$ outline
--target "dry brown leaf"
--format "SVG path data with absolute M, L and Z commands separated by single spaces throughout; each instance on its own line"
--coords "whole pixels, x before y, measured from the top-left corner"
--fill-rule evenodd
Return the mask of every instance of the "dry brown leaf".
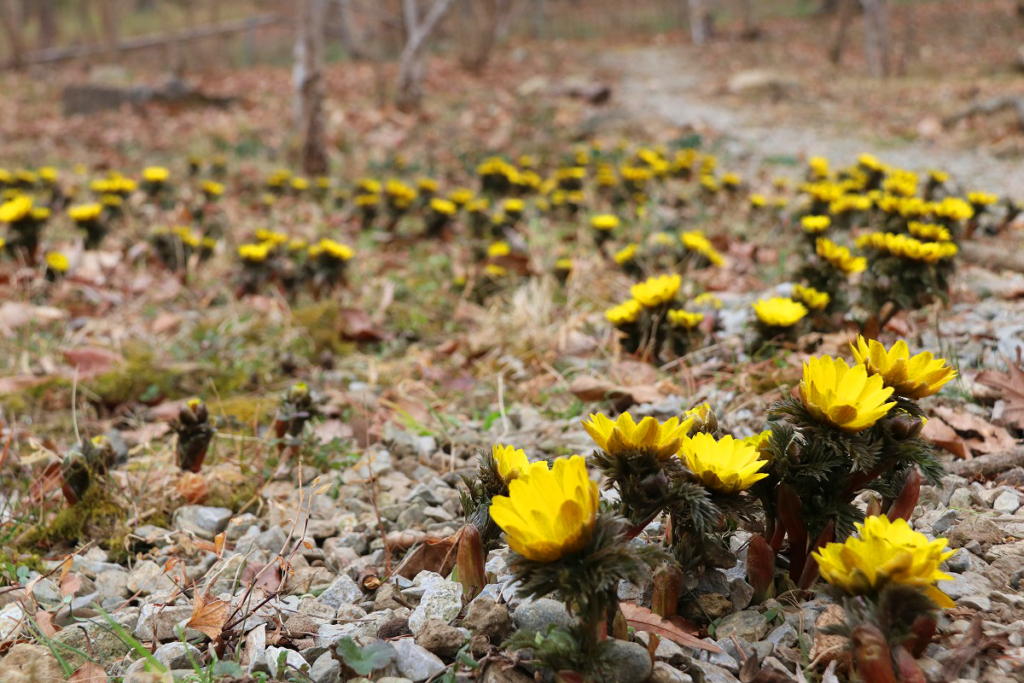
M 48 637 L 52 637 L 61 630 L 59 626 L 54 623 L 54 616 L 50 613 L 42 610 L 38 610 L 35 615 L 35 621 L 44 635 Z
M 1002 423 L 1024 429 L 1024 370 L 1020 366 L 1020 357 L 1016 363 L 1003 356 L 1008 368 L 1006 374 L 993 370 L 987 370 L 977 374 L 976 381 L 981 384 L 1002 392 L 1003 408 L 999 419 Z
M 582 376 L 574 379 L 570 387 L 570 391 L 583 401 L 599 401 L 609 399 L 619 401 L 626 407 L 634 404 L 658 402 L 665 396 L 657 386 L 649 385 L 623 386 L 606 380 Z
M 403 562 L 399 572 L 401 576 L 411 579 L 424 570 L 437 573 L 446 577 L 452 570 L 455 565 L 457 557 L 457 543 L 460 535 L 456 534 L 440 539 L 428 539 L 413 549 Z
M 182 319 L 180 315 L 165 311 L 158 314 L 151 326 L 152 332 L 159 335 L 161 334 L 172 333 L 176 331 L 180 325 Z
M 964 439 L 957 434 L 955 430 L 938 417 L 933 416 L 926 423 L 921 434 L 924 439 L 952 453 L 962 459 L 972 459 L 972 454 Z
M 371 319 L 364 310 L 352 308 L 340 308 L 339 313 L 339 333 L 342 339 L 360 342 L 370 342 L 379 341 L 384 338 L 384 333 Z
M 266 565 L 256 563 L 251 563 L 246 566 L 240 577 L 241 582 L 247 584 L 255 582 L 255 587 L 260 589 L 269 594 L 275 593 L 279 590 L 282 580 L 282 574 L 280 565 L 275 564 L 265 571 L 262 571 Z
M 77 371 L 79 379 L 85 379 L 105 373 L 123 361 L 123 357 L 119 354 L 109 350 L 97 347 L 83 347 L 75 349 L 71 349 L 64 352 L 64 360 L 69 366 Z
M 74 672 L 66 683 L 105 683 L 108 679 L 105 671 L 103 667 L 95 663 L 89 662 Z
M 44 383 L 52 379 L 47 375 L 16 375 L 14 376 L 0 378 L 0 395 L 19 392 Z
M 58 308 L 47 306 L 37 306 L 21 302 L 5 301 L 0 307 L 0 334 L 8 336 L 16 329 L 30 322 L 51 322 L 65 318 L 69 314 Z
M 668 639 L 681 646 L 704 650 L 714 653 L 723 652 L 720 648 L 712 642 L 708 642 L 692 635 L 673 623 L 654 613 L 649 609 L 632 603 L 623 602 L 618 605 L 628 624 L 638 631 L 643 631 L 661 636 Z
M 190 504 L 200 504 L 206 500 L 209 495 L 209 488 L 205 479 L 201 474 L 189 472 L 184 472 L 176 485 L 176 492 L 186 501 Z
M 82 578 L 76 573 L 71 572 L 63 575 L 60 581 L 60 589 L 62 596 L 66 597 L 73 594 L 81 588 L 82 584 Z
M 992 424 L 983 418 L 968 412 L 955 410 L 948 407 L 941 406 L 933 409 L 933 413 L 964 437 L 972 452 L 979 453 L 991 453 L 1000 452 L 1013 448 L 1016 442 L 1006 429 Z
M 225 600 L 214 599 L 208 592 L 201 594 L 196 593 L 192 616 L 186 626 L 192 628 L 205 634 L 214 640 L 220 637 L 227 618 L 230 605 Z

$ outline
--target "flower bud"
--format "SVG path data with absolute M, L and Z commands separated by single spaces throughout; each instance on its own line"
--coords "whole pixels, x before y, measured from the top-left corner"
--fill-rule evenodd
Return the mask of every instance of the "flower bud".
M 892 419 L 891 423 L 894 436 L 899 439 L 904 440 L 915 438 L 920 435 L 924 425 L 924 421 L 921 418 L 913 416 L 907 413 L 901 413 Z

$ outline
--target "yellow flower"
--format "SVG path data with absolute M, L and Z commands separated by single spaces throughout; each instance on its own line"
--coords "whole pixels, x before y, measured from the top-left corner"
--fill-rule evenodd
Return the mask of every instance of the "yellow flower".
M 355 202 L 358 207 L 374 207 L 379 204 L 380 198 L 378 194 L 360 194 L 355 197 Z
M 822 215 L 808 215 L 801 218 L 801 225 L 804 231 L 809 234 L 818 234 L 823 232 L 829 228 L 831 224 L 831 217 Z
M 69 268 L 69 260 L 65 255 L 59 252 L 51 252 L 46 255 L 45 259 L 47 267 L 54 272 L 65 273 Z
M 815 417 L 844 431 L 854 433 L 871 427 L 894 406 L 895 402 L 886 402 L 893 393 L 893 389 L 885 386 L 881 376 L 868 374 L 866 366 L 858 364 L 851 368 L 843 359 L 825 356 L 811 358 L 804 364 L 802 381 L 799 387 L 799 392 L 802 403 Z
M 525 206 L 523 200 L 516 198 L 507 199 L 503 202 L 502 211 L 507 214 L 517 215 L 523 213 Z
M 53 184 L 58 180 L 59 174 L 58 170 L 53 167 L 48 166 L 38 168 L 38 174 L 41 180 L 49 184 Z
M 15 223 L 24 219 L 29 216 L 33 206 L 33 200 L 30 196 L 24 195 L 19 195 L 0 205 L 0 223 Z
M 617 265 L 624 265 L 634 260 L 638 250 L 638 246 L 635 244 L 629 244 L 615 253 L 613 258 Z
M 682 438 L 686 436 L 693 422 L 692 418 L 684 420 L 674 417 L 662 423 L 650 416 L 645 417 L 637 424 L 627 411 L 613 421 L 603 414 L 591 414 L 589 422 L 582 422 L 583 426 L 598 446 L 611 455 L 634 452 L 643 452 L 655 455 L 660 459 L 667 459 L 678 451 Z
M 605 316 L 607 320 L 615 326 L 619 327 L 636 322 L 644 308 L 638 300 L 631 299 L 605 311 Z
M 946 550 L 947 539 L 930 540 L 922 534 L 911 529 L 905 520 L 899 519 L 891 522 L 886 516 L 867 517 L 863 524 L 857 523 L 857 536 L 851 536 L 843 543 L 829 543 L 820 551 L 812 553 L 823 578 L 849 595 L 871 594 L 891 583 L 920 587 L 939 607 L 950 608 L 955 606 L 952 600 L 934 585 L 938 581 L 953 578 L 939 569 L 940 565 L 955 552 Z
M 600 231 L 608 231 L 613 230 L 619 226 L 620 222 L 618 217 L 612 214 L 602 214 L 593 216 L 590 220 L 591 227 Z
M 795 299 L 803 303 L 811 310 L 824 310 L 828 305 L 830 301 L 830 295 L 826 292 L 820 291 L 812 287 L 796 284 L 793 288 L 793 295 Z
M 31 219 L 36 222 L 42 222 L 48 220 L 51 215 L 51 210 L 47 207 L 34 207 L 30 213 Z
M 660 306 L 674 299 L 681 285 L 681 277 L 678 273 L 650 278 L 643 282 L 633 285 L 630 291 L 633 298 L 639 301 L 644 307 L 651 308 Z
M 744 438 L 743 441 L 756 449 L 761 457 L 765 457 L 770 438 L 772 433 L 771 429 L 766 429 L 758 434 L 752 435 Z
M 273 247 L 287 243 L 289 239 L 288 235 L 283 232 L 275 231 L 264 228 L 260 228 L 255 231 L 255 237 L 258 242 L 262 242 L 269 243 Z
M 76 223 L 84 223 L 97 220 L 102 212 L 103 208 L 101 204 L 97 203 L 91 203 L 69 207 L 68 213 L 69 217 Z
M 238 247 L 238 253 L 240 258 L 244 261 L 257 263 L 265 261 L 270 252 L 270 245 L 267 243 L 260 243 L 258 244 L 244 244 Z
M 309 180 L 305 178 L 301 177 L 294 177 L 291 181 L 291 186 L 293 190 L 300 192 L 307 190 L 309 188 L 310 184 Z
M 723 493 L 737 493 L 747 489 L 759 480 L 769 475 L 757 471 L 769 463 L 758 458 L 758 452 L 754 446 L 746 442 L 727 435 L 717 440 L 709 433 L 699 433 L 691 437 L 684 437 L 678 455 L 707 488 Z
M 836 268 L 840 269 L 847 275 L 864 271 L 867 265 L 865 257 L 853 257 L 848 248 L 836 244 L 827 238 L 819 237 L 816 242 L 816 252 L 818 256 Z
M 382 190 L 382 185 L 379 180 L 364 177 L 359 179 L 357 182 L 357 188 L 364 194 L 371 194 L 373 195 L 380 194 Z
M 507 242 L 499 241 L 488 246 L 487 253 L 488 258 L 495 258 L 507 256 L 511 253 L 511 247 Z
M 680 240 L 686 249 L 700 254 L 704 256 L 715 266 L 720 266 L 724 264 L 724 260 L 720 254 L 714 247 L 701 230 L 692 230 L 680 234 Z
M 814 177 L 821 178 L 827 178 L 829 171 L 829 162 L 827 158 L 819 156 L 809 158 L 808 162 L 808 166 Z
M 573 263 L 572 259 L 568 258 L 561 258 L 556 260 L 554 266 L 556 270 L 561 271 L 573 271 Z
M 786 297 L 774 297 L 769 299 L 761 299 L 752 305 L 759 321 L 766 325 L 777 327 L 791 327 L 804 318 L 808 312 L 807 306 Z
M 167 168 L 156 166 L 152 166 L 144 169 L 143 172 L 143 179 L 147 182 L 153 184 L 165 183 L 169 177 L 169 171 Z
M 430 200 L 430 209 L 437 213 L 446 216 L 451 216 L 455 214 L 457 210 L 456 202 L 441 198 L 435 197 Z
M 507 483 L 517 478 L 527 472 L 530 467 L 530 462 L 522 449 L 516 449 L 511 445 L 494 444 L 492 452 L 494 459 L 497 465 L 498 471 L 503 480 Z
M 668 311 L 667 318 L 670 325 L 681 328 L 688 329 L 696 328 L 705 318 L 704 314 L 699 312 L 690 312 L 680 309 Z
M 457 205 L 460 206 L 464 206 L 473 200 L 474 195 L 471 189 L 464 188 L 460 188 L 452 191 L 449 195 L 449 199 Z
M 940 225 L 915 221 L 909 221 L 908 228 L 911 234 L 918 239 L 942 242 L 951 240 L 951 235 L 948 229 Z
M 506 268 L 499 266 L 495 264 L 489 264 L 485 266 L 484 270 L 487 275 L 493 278 L 499 278 L 504 277 L 508 274 L 508 270 Z
M 950 220 L 957 221 L 967 220 L 974 216 L 974 210 L 970 203 L 962 199 L 954 197 L 946 197 L 933 208 L 933 212 L 936 216 Z
M 590 541 L 596 520 L 599 496 L 596 482 L 590 480 L 583 456 L 576 455 L 569 458 L 557 458 L 549 471 L 545 462 L 533 463 L 525 473 L 509 483 L 509 496 L 495 496 L 490 509 L 490 516 L 504 532 L 510 549 L 528 559 L 537 562 L 553 562 L 582 549 Z
M 693 301 L 694 306 L 703 306 L 718 309 L 722 309 L 722 301 L 714 294 L 710 292 L 705 292 L 698 295 Z
M 935 263 L 941 260 L 951 258 L 958 252 L 958 248 L 954 242 L 924 242 L 903 234 L 872 232 L 859 236 L 856 243 L 859 248 L 872 248 L 887 252 L 896 257 L 927 263 Z
M 930 396 L 938 392 L 942 386 L 954 378 L 957 374 L 955 370 L 945 364 L 945 359 L 934 359 L 932 352 L 924 352 L 911 357 L 906 341 L 900 340 L 887 351 L 883 345 L 875 340 L 868 341 L 859 335 L 856 344 L 851 344 L 853 354 L 858 363 L 865 365 L 869 374 L 881 376 L 886 386 L 891 387 L 896 395 L 915 400 Z
M 750 205 L 755 208 L 764 208 L 767 204 L 767 200 L 764 195 L 760 194 L 753 194 L 749 196 Z
M 741 184 L 742 180 L 738 174 L 731 172 L 724 174 L 721 179 L 722 185 L 728 188 L 736 188 Z
M 354 252 L 350 247 L 346 245 L 327 238 L 322 238 L 319 243 L 321 253 L 341 261 L 347 261 L 354 257 Z
M 980 207 L 986 206 L 994 204 L 998 201 L 997 195 L 990 193 L 979 191 L 976 191 L 967 193 L 967 200 L 973 205 Z
M 205 194 L 210 197 L 218 197 L 224 194 L 225 189 L 223 184 L 211 180 L 207 180 L 202 183 L 202 189 Z

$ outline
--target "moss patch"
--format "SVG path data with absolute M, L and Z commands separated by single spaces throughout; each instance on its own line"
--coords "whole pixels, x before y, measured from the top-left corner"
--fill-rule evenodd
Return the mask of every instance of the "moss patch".
M 77 544 L 89 540 L 96 540 L 105 548 L 117 547 L 127 532 L 126 526 L 127 512 L 125 508 L 114 501 L 102 485 L 94 483 L 77 504 L 64 508 L 47 524 L 38 526 L 29 533 L 22 543 L 23 548 L 48 547 L 64 543 Z

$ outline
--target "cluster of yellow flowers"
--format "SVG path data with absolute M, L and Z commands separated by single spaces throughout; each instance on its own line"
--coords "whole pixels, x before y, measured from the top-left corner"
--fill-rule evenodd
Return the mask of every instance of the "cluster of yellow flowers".
M 630 292 L 633 298 L 646 308 L 657 308 L 672 301 L 676 296 L 681 286 L 682 280 L 679 274 L 655 276 L 632 286 Z
M 680 234 L 680 239 L 686 249 L 689 251 L 697 253 L 703 256 L 714 266 L 720 266 L 724 265 L 724 259 L 707 238 L 701 230 L 691 230 Z
M 803 304 L 786 297 L 775 297 L 768 299 L 761 299 L 752 305 L 758 320 L 763 324 L 770 327 L 785 328 L 794 326 L 808 314 L 808 308 Z
M 824 237 L 819 237 L 816 241 L 816 252 L 818 256 L 835 268 L 848 275 L 864 271 L 867 266 L 866 258 L 853 256 L 849 248 L 838 244 Z
M 957 254 L 958 248 L 954 242 L 924 242 L 903 234 L 873 232 L 864 234 L 858 237 L 856 243 L 858 248 L 864 249 L 868 248 L 885 251 L 896 257 L 928 263 L 932 263 L 951 258 Z

